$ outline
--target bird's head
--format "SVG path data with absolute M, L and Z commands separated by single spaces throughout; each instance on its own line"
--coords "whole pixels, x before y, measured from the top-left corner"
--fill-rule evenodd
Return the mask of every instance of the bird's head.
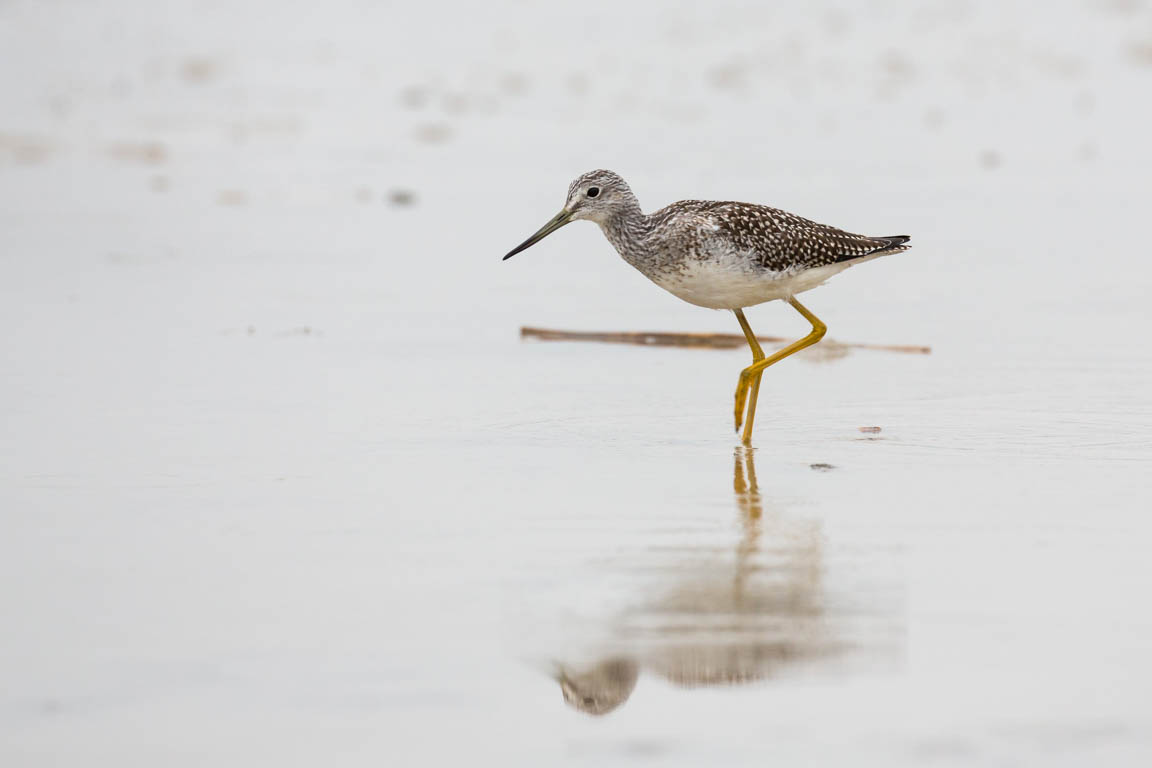
M 585 219 L 602 224 L 623 212 L 638 207 L 637 200 L 626 182 L 617 174 L 608 170 L 594 170 L 583 174 L 574 180 L 570 186 L 564 208 L 543 227 L 505 256 L 505 260 L 535 244 L 553 232 L 574 220 Z

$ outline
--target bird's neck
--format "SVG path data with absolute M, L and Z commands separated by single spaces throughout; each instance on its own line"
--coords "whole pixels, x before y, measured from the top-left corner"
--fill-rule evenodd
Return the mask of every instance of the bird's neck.
M 638 203 L 633 201 L 631 205 L 626 206 L 615 212 L 613 216 L 600 222 L 601 228 L 607 238 L 625 260 L 634 265 L 645 260 L 648 254 L 647 238 L 652 233 L 652 225 L 648 217 L 643 214 Z

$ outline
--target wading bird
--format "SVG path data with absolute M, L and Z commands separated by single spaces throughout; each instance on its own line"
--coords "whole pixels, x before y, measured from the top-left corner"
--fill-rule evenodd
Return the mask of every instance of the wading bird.
M 644 214 L 628 184 L 614 172 L 596 169 L 580 176 L 570 185 L 565 208 L 532 236 L 503 257 L 509 259 L 575 219 L 595 221 L 623 259 L 661 287 L 685 301 L 702 307 L 733 310 L 751 349 L 754 363 L 741 372 L 735 394 L 735 428 L 739 431 L 743 420 L 743 443 L 750 443 L 762 370 L 784 358 L 821 340 L 827 327 L 794 297 L 814 288 L 848 267 L 883 255 L 908 250 L 909 235 L 872 237 L 854 234 L 769 207 L 747 203 L 689 200 L 677 202 L 651 214 Z M 766 357 L 743 314 L 743 308 L 778 299 L 786 301 L 810 322 L 813 330 L 807 336 Z

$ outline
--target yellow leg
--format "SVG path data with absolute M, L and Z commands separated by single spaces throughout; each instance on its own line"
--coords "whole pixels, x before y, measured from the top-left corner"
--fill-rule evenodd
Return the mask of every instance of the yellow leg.
M 772 355 L 757 361 L 741 372 L 735 397 L 735 407 L 736 429 L 739 430 L 746 400 L 748 413 L 744 428 L 742 439 L 745 444 L 750 444 L 760 378 L 763 370 L 769 366 L 803 349 L 816 343 L 825 335 L 827 328 L 821 321 L 794 298 L 789 298 L 788 302 L 812 324 L 812 330 L 810 334 L 780 350 Z M 747 337 L 752 335 L 744 320 L 741 324 Z M 755 356 L 758 345 L 752 348 Z
M 747 339 L 753 355 L 753 364 L 765 359 L 765 355 L 742 310 L 738 308 L 733 310 Z M 754 404 L 758 396 L 761 375 L 757 374 L 752 381 L 750 396 L 751 400 Z M 739 432 L 743 413 L 742 404 L 737 400 L 735 415 L 735 430 Z

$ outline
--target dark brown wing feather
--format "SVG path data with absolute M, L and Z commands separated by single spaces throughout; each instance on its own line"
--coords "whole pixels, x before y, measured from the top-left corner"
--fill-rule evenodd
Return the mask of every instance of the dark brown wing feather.
M 848 261 L 876 254 L 906 250 L 903 246 L 910 238 L 906 236 L 867 237 L 815 222 L 785 211 L 760 205 L 728 201 L 680 201 L 655 214 L 668 222 L 692 213 L 739 250 L 755 252 L 764 268 L 774 271 L 795 271 Z

